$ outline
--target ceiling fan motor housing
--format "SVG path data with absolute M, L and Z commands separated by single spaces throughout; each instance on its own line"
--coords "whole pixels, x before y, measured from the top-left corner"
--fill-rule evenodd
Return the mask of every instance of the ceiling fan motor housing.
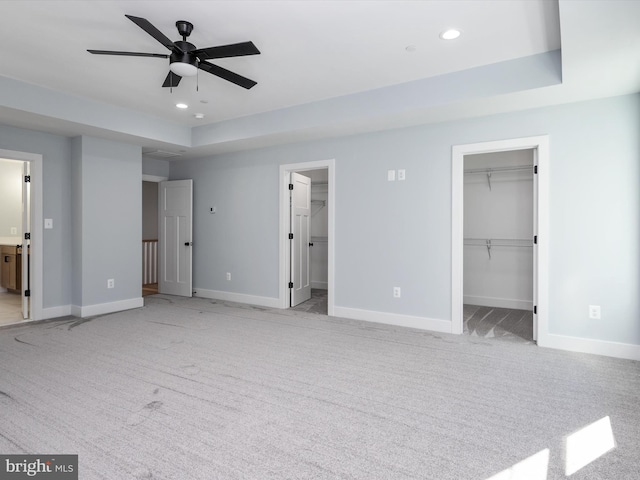
M 192 52 L 197 48 L 192 44 L 185 41 L 176 41 L 175 44 L 177 48 L 174 48 L 170 56 L 170 64 L 176 63 L 180 63 L 192 65 L 197 68 L 197 58 Z

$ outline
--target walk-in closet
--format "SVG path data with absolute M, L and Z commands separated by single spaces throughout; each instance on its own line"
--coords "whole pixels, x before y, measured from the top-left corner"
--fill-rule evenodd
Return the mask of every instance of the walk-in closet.
M 464 330 L 466 334 L 487 338 L 496 338 L 525 343 L 533 341 L 534 255 L 533 249 L 534 235 L 534 150 L 518 150 L 465 156 L 464 168 Z

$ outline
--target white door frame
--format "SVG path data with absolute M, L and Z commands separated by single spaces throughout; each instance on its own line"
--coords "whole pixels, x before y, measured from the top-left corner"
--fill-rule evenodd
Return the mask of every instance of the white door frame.
M 30 309 L 30 320 L 39 320 L 44 318 L 43 313 L 43 174 L 42 155 L 32 153 L 0 149 L 0 157 L 10 160 L 25 161 L 30 163 L 31 186 L 30 190 L 31 204 L 31 216 L 30 281 L 31 286 Z
M 537 343 L 541 346 L 548 345 L 548 293 L 548 272 L 549 258 L 548 254 L 549 236 L 549 136 L 540 136 L 453 146 L 452 151 L 452 300 L 451 308 L 452 316 L 452 334 L 463 334 L 463 257 L 464 193 L 464 159 L 466 155 L 533 149 L 537 154 L 538 175 L 537 190 L 537 261 L 537 290 L 537 301 L 534 297 L 534 304 L 537 308 Z
M 288 286 L 290 267 L 290 242 L 288 237 L 290 225 L 289 198 L 288 186 L 291 172 L 301 172 L 326 168 L 328 172 L 328 195 L 327 199 L 328 221 L 328 316 L 334 316 L 335 258 L 335 159 L 328 159 L 301 163 L 280 165 L 279 176 L 279 205 L 280 209 L 279 228 L 279 306 L 284 309 L 289 308 L 289 290 Z

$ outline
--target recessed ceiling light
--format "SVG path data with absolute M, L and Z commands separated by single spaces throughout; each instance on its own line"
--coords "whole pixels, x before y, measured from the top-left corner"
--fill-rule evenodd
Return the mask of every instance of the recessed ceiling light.
M 440 33 L 440 38 L 444 40 L 452 40 L 458 38 L 461 34 L 460 30 L 454 29 L 449 29 Z
M 178 103 L 177 102 L 176 107 L 180 109 L 184 109 L 188 108 L 188 105 L 184 103 Z
M 207 102 L 209 101 L 205 99 L 201 99 L 200 102 L 200 103 L 205 104 L 209 103 Z
M 206 116 L 202 113 L 198 113 L 194 114 L 194 116 L 196 119 L 202 119 Z

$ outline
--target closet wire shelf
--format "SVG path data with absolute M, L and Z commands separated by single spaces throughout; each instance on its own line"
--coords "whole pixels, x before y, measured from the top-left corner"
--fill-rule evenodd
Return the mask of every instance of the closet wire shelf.
M 491 179 L 493 173 L 519 171 L 530 170 L 533 174 L 534 165 L 521 165 L 517 166 L 493 167 L 486 168 L 470 169 L 464 171 L 464 174 L 486 174 L 489 190 L 492 190 Z
M 493 258 L 492 257 L 491 251 L 493 247 L 522 247 L 529 248 L 533 247 L 533 240 L 529 239 L 492 239 L 470 238 L 464 238 L 464 246 L 475 246 L 486 247 L 489 259 Z

